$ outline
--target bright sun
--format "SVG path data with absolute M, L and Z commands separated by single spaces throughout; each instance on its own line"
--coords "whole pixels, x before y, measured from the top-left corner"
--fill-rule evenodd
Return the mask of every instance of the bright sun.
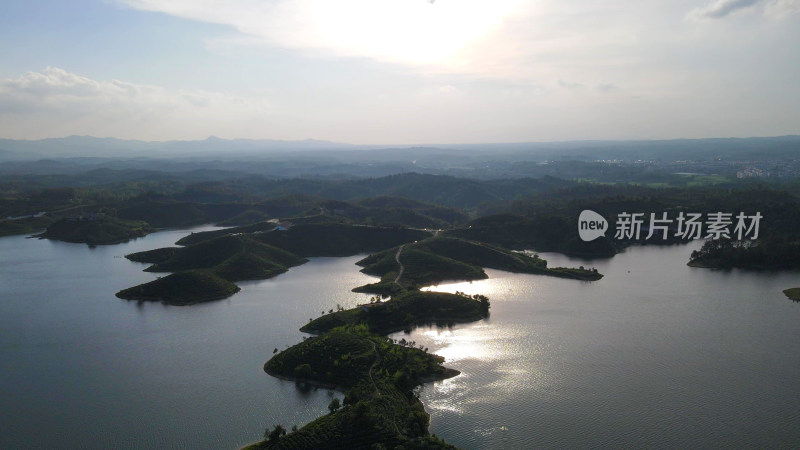
M 353 0 L 342 2 L 320 2 L 313 12 L 314 29 L 320 39 L 329 46 L 347 54 L 368 56 L 378 59 L 416 64 L 446 64 L 468 45 L 502 24 L 503 18 L 510 14 L 517 0 L 437 0 L 433 2 L 426 0 Z

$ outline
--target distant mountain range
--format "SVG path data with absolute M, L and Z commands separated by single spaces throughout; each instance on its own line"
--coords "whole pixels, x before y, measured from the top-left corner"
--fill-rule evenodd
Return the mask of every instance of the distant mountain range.
M 362 163 L 366 161 L 402 161 L 415 164 L 417 160 L 444 159 L 456 162 L 462 159 L 477 160 L 534 161 L 573 160 L 584 161 L 607 160 L 695 160 L 733 159 L 750 160 L 800 159 L 800 135 L 776 137 L 691 139 L 635 141 L 590 141 L 460 144 L 442 144 L 423 146 L 358 145 L 309 139 L 297 141 L 236 139 L 228 140 L 215 137 L 193 141 L 146 141 L 80 136 L 34 140 L 0 139 L 0 160 L 10 161 L 84 157 L 121 158 L 179 158 L 216 159 L 258 158 L 288 160 L 321 159 Z
M 214 154 L 235 154 L 282 151 L 342 149 L 354 148 L 349 144 L 312 140 L 291 141 L 273 140 L 223 139 L 212 136 L 204 140 L 188 141 L 153 141 L 125 140 L 113 138 L 99 138 L 88 136 L 71 136 L 63 138 L 52 138 L 37 140 L 24 140 L 0 139 L 0 159 L 34 159 L 60 157 L 158 157 L 203 156 Z

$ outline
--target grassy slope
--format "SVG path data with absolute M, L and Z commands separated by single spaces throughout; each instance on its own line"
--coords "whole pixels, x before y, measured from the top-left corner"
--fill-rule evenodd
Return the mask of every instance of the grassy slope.
M 232 295 L 240 290 L 236 285 L 208 271 L 188 271 L 175 273 L 153 281 L 120 291 L 115 296 L 126 300 L 156 301 L 176 305 L 186 305 L 222 299 Z
M 45 229 L 56 221 L 54 218 L 47 215 L 39 217 L 14 220 L 4 220 L 0 221 L 0 237 L 20 234 L 24 234 L 36 232 Z
M 473 280 L 487 278 L 481 267 L 485 267 L 514 272 L 540 274 L 585 280 L 595 280 L 601 278 L 600 274 L 587 270 L 564 268 L 549 269 L 545 260 L 511 251 L 487 244 L 449 237 L 434 237 L 405 246 L 400 256 L 404 271 L 399 283 L 403 287 L 413 288 L 448 280 Z M 396 293 L 400 287 L 394 281 L 400 268 L 395 259 L 397 247 L 368 256 L 357 263 L 364 267 L 363 273 L 381 276 L 381 282 L 356 288 L 355 291 L 383 294 Z
M 245 235 L 229 235 L 205 241 L 179 249 L 170 257 L 150 267 L 145 271 L 154 272 L 167 272 L 196 269 L 210 269 L 229 281 L 269 278 L 285 271 L 290 267 L 304 263 L 306 260 L 281 249 L 258 242 Z
M 306 260 L 283 250 L 257 242 L 244 235 L 224 236 L 186 247 L 178 248 L 171 247 L 126 255 L 128 259 L 141 262 L 156 262 L 145 270 L 151 272 L 177 272 L 166 277 L 121 291 L 116 295 L 121 298 L 143 300 L 155 300 L 169 303 L 186 304 L 225 298 L 240 290 L 232 282 L 241 280 L 270 278 L 284 272 L 290 267 L 304 263 Z
M 378 251 L 428 237 L 430 233 L 424 231 L 393 227 L 382 227 L 358 226 L 339 224 L 298 224 L 286 231 L 259 234 L 252 237 L 261 242 L 284 249 L 292 253 L 306 257 L 317 256 L 348 256 L 361 253 Z
M 275 223 L 269 222 L 261 222 L 250 225 L 202 232 L 192 233 L 182 238 L 175 243 L 178 245 L 186 246 L 193 244 L 223 236 L 246 233 L 267 232 L 275 229 Z
M 264 369 L 269 374 L 290 378 L 311 381 L 334 386 L 338 386 L 350 388 L 360 379 L 368 376 L 368 372 L 375 359 L 376 354 L 373 350 L 373 340 L 343 331 L 336 331 L 321 336 L 310 338 L 290 348 L 275 355 L 265 364 Z
M 125 255 L 126 258 L 132 261 L 141 263 L 156 264 L 164 261 L 174 256 L 181 249 L 177 247 L 165 247 L 167 248 L 162 248 L 146 251 Z
M 437 239 L 430 239 L 421 243 L 423 247 L 432 252 L 470 264 L 483 267 L 516 272 L 538 273 L 546 269 L 547 262 L 539 258 L 513 252 L 491 245 L 459 239 L 442 237 Z

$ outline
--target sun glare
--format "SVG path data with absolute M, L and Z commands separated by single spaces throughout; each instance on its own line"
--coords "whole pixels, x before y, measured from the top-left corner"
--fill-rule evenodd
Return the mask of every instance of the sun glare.
M 502 25 L 503 19 L 509 15 L 517 2 L 510 0 L 484 1 L 468 0 L 439 0 L 432 2 L 425 0 L 357 0 L 345 2 L 320 2 L 321 7 L 314 9 L 315 30 L 325 42 L 343 52 L 355 55 L 368 55 L 385 60 L 418 64 L 446 64 L 455 58 L 466 46 Z

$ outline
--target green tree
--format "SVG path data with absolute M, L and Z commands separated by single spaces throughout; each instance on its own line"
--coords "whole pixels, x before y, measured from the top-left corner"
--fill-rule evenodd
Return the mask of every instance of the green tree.
M 269 427 L 265 430 L 264 437 L 270 442 L 277 442 L 280 438 L 286 434 L 286 429 L 281 425 L 279 424 L 274 426 L 274 428 L 270 431 Z
M 301 364 L 295 367 L 293 372 L 296 377 L 301 378 L 309 378 L 313 376 L 313 370 L 309 364 L 305 363 L 306 364 Z
M 338 398 L 334 398 L 330 403 L 328 406 L 328 408 L 331 414 L 335 413 L 335 412 L 341 408 L 341 404 L 339 399 Z

